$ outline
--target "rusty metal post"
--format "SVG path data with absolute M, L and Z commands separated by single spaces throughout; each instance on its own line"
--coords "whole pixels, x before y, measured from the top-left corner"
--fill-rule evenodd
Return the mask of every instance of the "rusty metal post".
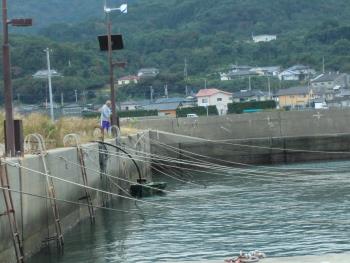
M 6 156 L 15 156 L 15 150 L 14 129 L 13 110 L 13 106 L 12 102 L 13 98 L 12 92 L 11 73 L 10 50 L 8 34 L 8 27 L 7 8 L 7 4 L 6 0 L 2 0 L 2 12 L 3 34 L 3 71 L 4 87 L 5 109 L 6 117 L 5 115 L 6 121 L 6 131 L 7 137 L 6 142 Z
M 112 28 L 112 24 L 109 13 L 107 13 L 107 26 L 108 46 L 108 52 L 109 72 L 110 92 L 110 96 L 112 111 L 111 121 L 111 125 L 116 125 L 117 116 L 116 113 L 116 96 L 115 92 L 114 73 L 114 69 L 112 51 L 112 39 L 111 34 Z

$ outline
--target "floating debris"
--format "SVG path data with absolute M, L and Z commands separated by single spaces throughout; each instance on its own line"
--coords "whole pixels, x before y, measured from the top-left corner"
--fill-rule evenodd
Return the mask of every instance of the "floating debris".
M 231 259 L 227 259 L 223 262 L 228 263 L 254 263 L 258 262 L 262 259 L 266 257 L 266 254 L 260 251 L 255 250 L 248 253 L 243 253 L 245 252 L 240 251 L 240 255 L 238 257 Z

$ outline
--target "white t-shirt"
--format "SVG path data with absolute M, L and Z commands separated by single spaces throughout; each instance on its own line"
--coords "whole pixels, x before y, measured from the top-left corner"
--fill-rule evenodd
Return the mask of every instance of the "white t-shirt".
M 101 109 L 101 124 L 104 121 L 108 121 L 109 123 L 111 114 L 111 110 L 105 103 Z

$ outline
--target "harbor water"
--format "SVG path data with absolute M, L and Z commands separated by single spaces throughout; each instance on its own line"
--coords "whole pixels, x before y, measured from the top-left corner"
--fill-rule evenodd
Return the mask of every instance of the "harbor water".
M 249 251 L 257 249 L 263 251 L 270 257 L 283 257 L 350 252 L 350 162 L 329 162 L 275 167 L 268 169 L 259 168 L 259 172 L 265 171 L 264 174 L 241 173 L 233 170 L 224 174 L 218 173 L 172 174 L 186 180 L 190 180 L 196 184 L 185 183 L 163 177 L 159 180 L 166 181 L 171 192 L 165 195 L 143 199 L 156 205 L 140 203 L 136 206 L 134 201 L 125 200 L 112 207 L 126 212 L 98 211 L 95 225 L 91 225 L 88 219 L 82 222 L 65 235 L 65 245 L 64 254 L 59 254 L 53 249 L 45 249 L 31 259 L 28 263 L 70 263 L 87 262 L 102 263 L 106 262 L 121 263 L 136 262 L 140 263 L 188 261 L 222 259 L 237 255 L 240 250 Z

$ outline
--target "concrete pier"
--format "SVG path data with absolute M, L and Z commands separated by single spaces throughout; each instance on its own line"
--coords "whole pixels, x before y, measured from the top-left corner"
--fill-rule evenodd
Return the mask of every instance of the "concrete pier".
M 45 239 L 53 236 L 55 232 L 53 215 L 49 201 L 45 199 L 13 192 L 12 195 L 17 222 L 26 257 L 28 257 L 46 245 Z M 42 159 L 37 155 L 27 155 L 23 158 L 6 159 L 21 165 L 23 167 L 15 167 L 7 165 L 10 184 L 10 189 L 47 197 L 47 191 L 46 176 L 27 169 L 27 168 L 44 173 Z M 48 151 L 46 158 L 48 168 L 51 175 L 74 183 L 83 184 L 82 174 L 76 148 L 68 147 Z M 120 190 L 106 183 L 108 179 L 100 173 L 100 164 L 101 160 L 98 150 L 98 143 L 84 145 L 84 157 L 88 182 L 88 186 L 121 194 Z M 138 178 L 137 168 L 128 158 L 110 156 L 105 161 L 106 173 L 118 177 L 135 182 Z M 63 233 L 67 231 L 79 222 L 89 216 L 87 207 L 57 201 Z M 0 263 L 12 263 L 16 261 L 8 217 L 4 214 L 0 219 Z M 79 201 L 85 194 L 84 188 L 55 179 L 53 179 L 57 199 L 61 199 L 76 202 L 87 203 L 83 200 Z M 136 135 L 122 138 L 120 142 L 142 151 L 150 152 L 148 134 Z M 93 205 L 101 205 L 111 197 L 106 196 L 93 190 L 89 190 L 93 200 Z M 143 177 L 150 180 L 151 175 L 150 164 L 146 162 L 138 162 Z M 6 211 L 2 190 L 0 190 L 0 214 Z M 110 179 L 128 190 L 129 184 L 116 179 Z M 123 155 L 112 147 L 107 147 L 108 152 Z

